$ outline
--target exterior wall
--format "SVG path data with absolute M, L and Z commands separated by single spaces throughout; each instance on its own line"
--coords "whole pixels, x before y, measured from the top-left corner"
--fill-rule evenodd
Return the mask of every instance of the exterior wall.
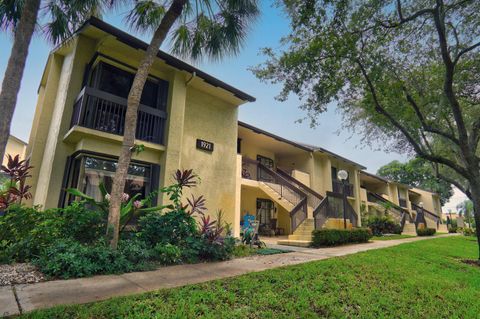
M 239 235 L 240 202 L 236 179 L 241 166 L 237 165 L 236 150 L 238 105 L 242 102 L 234 97 L 223 96 L 216 88 L 203 91 L 204 87 L 197 88 L 195 81 L 187 85 L 191 75 L 172 68 L 159 60 L 154 63 L 151 74 L 155 76 L 169 81 L 169 97 L 167 105 L 167 120 L 163 145 L 140 141 L 146 149 L 138 155 L 133 155 L 132 160 L 160 165 L 159 185 L 163 186 L 172 182 L 171 175 L 177 169 L 191 169 L 202 178 L 201 184 L 191 191 L 196 195 L 205 195 L 210 214 L 214 215 L 217 209 L 225 211 L 225 220 L 234 226 L 234 234 Z M 68 156 L 78 151 L 87 151 L 116 157 L 119 153 L 123 137 L 79 126 L 70 127 L 74 102 L 82 88 L 85 69 L 97 52 L 103 53 L 116 61 L 101 57 L 118 68 L 125 65 L 136 67 L 142 53 L 117 41 L 112 37 L 101 38 L 97 41 L 82 35 L 73 39 L 72 44 L 53 53 L 50 57 L 40 85 L 36 110 L 27 152 L 32 157 L 33 175 L 29 182 L 33 187 L 34 200 L 29 204 L 36 204 L 49 208 L 58 206 Z M 196 149 L 196 138 L 203 139 L 214 143 L 214 151 L 210 153 Z M 158 202 L 165 202 L 165 198 L 160 198 Z M 192 195 L 187 191 L 185 196 Z
M 259 146 L 253 143 L 243 143 L 242 141 L 241 152 L 242 156 L 250 159 L 255 160 L 257 159 L 257 155 L 259 155 L 272 159 L 276 164 L 276 158 L 274 153 L 259 147 Z M 235 127 L 236 129 L 237 125 L 236 123 Z
M 25 159 L 26 149 L 26 143 L 15 137 L 11 135 L 8 138 L 6 147 L 5 152 L 5 156 L 3 160 L 2 165 L 6 165 L 8 159 L 7 155 L 11 155 L 13 157 L 17 155 L 18 155 L 21 160 Z
M 32 163 L 39 171 L 34 195 L 33 204 L 42 206 L 49 208 L 57 206 L 62 184 L 64 170 L 67 156 L 73 152 L 72 146 L 63 142 L 63 136 L 68 131 L 72 114 L 74 101 L 81 89 L 84 71 L 87 64 L 91 59 L 94 53 L 95 45 L 94 41 L 81 35 L 75 38 L 71 46 L 71 51 L 66 54 L 63 61 L 58 81 L 58 85 L 52 89 L 56 91 L 48 129 L 45 142 L 43 149 L 43 157 L 35 156 L 37 163 Z M 44 101 L 41 108 L 42 113 L 46 111 L 42 109 L 47 103 Z M 34 144 L 38 145 L 40 143 L 36 142 Z
M 183 140 L 181 144 L 181 163 L 179 167 L 186 169 L 193 169 L 201 178 L 201 186 L 192 190 L 197 196 L 201 194 L 205 196 L 209 212 L 213 213 L 220 208 L 225 212 L 226 222 L 230 223 L 235 227 L 239 227 L 235 222 L 235 203 L 237 160 L 237 107 L 222 101 L 212 96 L 189 87 L 187 91 L 183 136 Z M 214 152 L 207 152 L 196 148 L 196 142 L 197 138 L 214 143 Z M 165 170 L 166 175 L 172 173 Z

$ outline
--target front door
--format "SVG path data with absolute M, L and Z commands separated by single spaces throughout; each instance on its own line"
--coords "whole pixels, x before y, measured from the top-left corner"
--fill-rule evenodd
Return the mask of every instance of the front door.
M 260 228 L 270 228 L 271 222 L 272 216 L 273 218 L 274 209 L 274 205 L 272 201 L 268 199 L 257 199 L 257 205 L 256 218 L 259 222 Z

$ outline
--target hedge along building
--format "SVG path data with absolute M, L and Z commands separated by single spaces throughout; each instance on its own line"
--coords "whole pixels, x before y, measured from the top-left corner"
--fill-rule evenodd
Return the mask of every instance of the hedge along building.
M 136 68 L 147 45 L 143 42 L 118 29 L 96 18 L 91 18 L 69 40 L 52 51 L 47 61 L 38 92 L 38 100 L 27 152 L 34 167 L 31 180 L 34 205 L 40 205 L 46 208 L 63 206 L 70 200 L 64 189 L 74 186 L 100 200 L 98 186 L 102 181 L 110 188 L 115 168 L 115 163 L 121 146 L 127 97 Z M 235 196 L 236 184 L 237 118 L 239 104 L 256 100 L 249 95 L 159 50 L 142 96 L 136 134 L 137 142 L 146 148 L 139 154 L 133 156 L 125 191 L 131 194 L 140 193 L 144 195 L 157 188 L 172 182 L 171 177 L 176 169 L 193 169 L 201 178 L 201 186 L 191 190 L 197 195 L 203 194 L 211 211 L 222 208 L 227 214 L 226 221 L 236 225 L 240 222 L 234 219 L 237 204 Z

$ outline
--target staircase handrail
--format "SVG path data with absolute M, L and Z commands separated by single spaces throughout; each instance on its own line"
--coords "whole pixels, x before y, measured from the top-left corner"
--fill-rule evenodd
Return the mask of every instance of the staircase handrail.
M 283 176 L 287 179 L 291 181 L 293 184 L 297 184 L 297 187 L 303 189 L 307 192 L 320 199 L 323 200 L 324 196 L 323 196 L 315 191 L 311 188 L 293 177 L 287 173 L 287 172 L 280 168 L 277 168 L 277 173 L 278 173 Z
M 428 210 L 424 208 L 419 206 L 419 205 L 412 203 L 411 202 L 412 208 L 414 208 L 416 210 L 421 209 L 419 210 L 423 210 L 424 213 L 428 213 L 427 214 L 432 216 L 435 220 L 436 222 L 439 218 L 440 220 L 440 217 L 432 212 L 431 212 Z
M 313 208 L 311 209 L 316 209 L 323 199 L 324 197 L 320 194 L 318 193 L 308 186 L 304 184 L 295 178 L 293 177 L 283 170 L 279 168 L 277 168 L 277 173 L 281 175 L 286 179 L 288 180 L 294 185 L 305 193 L 307 197 L 307 204 L 311 206 Z
M 270 181 L 263 180 L 260 176 L 260 171 L 262 170 L 275 179 L 273 184 L 280 184 L 280 195 L 286 200 L 290 202 L 294 206 L 289 213 L 291 218 L 291 232 L 295 231 L 295 230 L 307 217 L 308 211 L 307 202 L 308 198 L 306 193 L 301 190 L 295 185 L 287 179 L 275 171 L 266 166 L 258 161 L 247 158 L 242 159 L 243 162 L 252 164 L 257 166 L 257 176 L 256 180 L 262 182 L 267 183 Z M 287 188 L 291 192 L 297 195 L 299 198 L 298 202 L 294 202 L 285 197 L 283 193 L 283 187 Z
M 379 200 L 380 201 L 384 202 L 389 203 L 396 209 L 401 211 L 404 212 L 408 213 L 408 211 L 407 209 L 400 206 L 387 199 L 380 195 L 376 193 L 369 191 L 367 191 L 367 195 L 370 195 L 375 198 Z

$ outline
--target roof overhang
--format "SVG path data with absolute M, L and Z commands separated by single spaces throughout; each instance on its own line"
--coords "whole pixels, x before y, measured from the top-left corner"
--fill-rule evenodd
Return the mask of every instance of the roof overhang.
M 189 64 L 161 50 L 159 50 L 156 56 L 168 65 L 178 70 L 183 71 L 202 79 L 206 83 L 216 88 L 220 88 L 229 92 L 234 96 L 244 102 L 254 102 L 256 98 L 228 84 Z M 56 47 L 52 52 L 60 52 L 63 48 L 75 35 L 82 34 L 88 34 L 88 29 L 93 27 L 113 36 L 117 40 L 133 48 L 145 51 L 149 45 L 141 40 L 95 17 L 91 17 L 76 31 L 72 37 L 66 40 Z

